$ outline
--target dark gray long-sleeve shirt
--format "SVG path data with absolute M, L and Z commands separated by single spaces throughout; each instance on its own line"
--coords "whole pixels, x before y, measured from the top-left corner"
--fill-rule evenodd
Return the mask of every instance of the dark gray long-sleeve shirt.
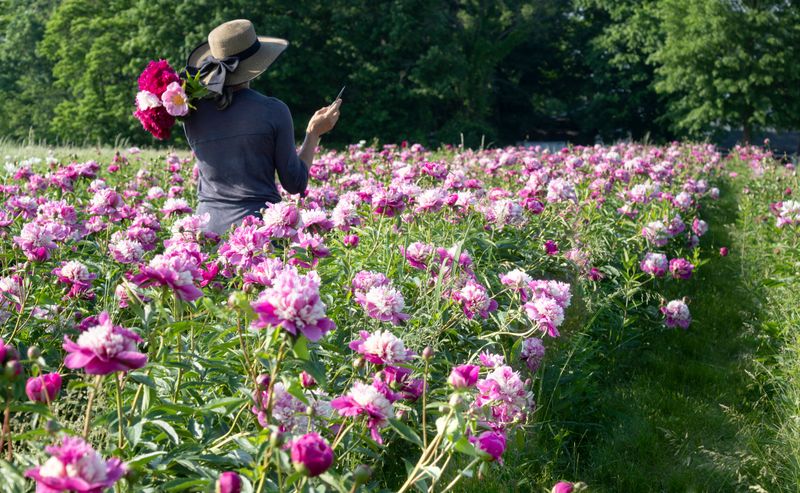
M 199 100 L 184 122 L 186 137 L 198 160 L 199 172 L 198 194 L 199 202 L 198 213 L 208 212 L 211 216 L 210 230 L 222 235 L 233 224 L 240 222 L 245 216 L 257 213 L 267 202 L 274 203 L 281 200 L 275 184 L 276 171 L 283 189 L 290 193 L 305 192 L 308 180 L 308 168 L 298 157 L 295 146 L 293 123 L 289 108 L 279 99 L 265 96 L 251 89 L 242 89 L 234 92 L 232 103 L 224 110 L 218 110 L 212 100 Z

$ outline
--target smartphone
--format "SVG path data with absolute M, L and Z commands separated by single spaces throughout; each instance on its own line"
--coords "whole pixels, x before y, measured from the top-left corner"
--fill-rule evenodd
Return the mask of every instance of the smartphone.
M 335 99 L 334 97 L 334 104 L 336 100 L 340 99 L 344 91 L 346 86 L 343 86 L 342 88 L 336 97 Z

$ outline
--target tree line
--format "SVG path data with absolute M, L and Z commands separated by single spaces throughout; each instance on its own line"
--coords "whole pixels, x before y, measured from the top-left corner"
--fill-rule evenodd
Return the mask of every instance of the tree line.
M 800 128 L 800 4 L 789 0 L 328 0 L 0 0 L 0 136 L 77 143 L 112 143 L 121 136 L 133 144 L 156 144 L 132 116 L 137 77 L 150 59 L 166 58 L 179 70 L 190 52 L 214 26 L 236 17 L 252 19 L 259 33 L 289 39 L 290 48 L 252 87 L 281 99 L 291 107 L 299 133 L 313 111 L 329 102 L 342 85 L 348 85 L 340 123 L 327 141 L 340 144 L 375 138 L 393 142 L 405 140 L 427 143 L 506 144 L 524 140 L 568 140 L 582 144 L 628 138 L 661 141 L 684 137 L 705 138 L 725 128 L 742 129 L 746 139 L 758 128 Z M 181 144 L 183 137 L 179 130 L 168 144 Z

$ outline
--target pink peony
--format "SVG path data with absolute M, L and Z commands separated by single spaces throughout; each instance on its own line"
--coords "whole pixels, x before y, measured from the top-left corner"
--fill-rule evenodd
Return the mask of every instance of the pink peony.
M 642 271 L 656 277 L 661 277 L 666 273 L 669 266 L 669 262 L 665 254 L 648 252 L 640 263 L 640 267 Z
M 318 476 L 327 470 L 332 464 L 334 460 L 334 454 L 329 444 L 317 433 L 307 433 L 298 439 L 293 441 L 291 445 L 291 459 L 297 470 L 310 477 L 314 477 Z
M 407 320 L 410 316 L 402 312 L 405 306 L 404 298 L 398 290 L 388 285 L 372 286 L 367 292 L 357 291 L 355 294 L 355 299 L 366 311 L 369 317 L 379 320 L 392 323 L 397 325 L 402 321 Z
M 572 483 L 564 481 L 560 481 L 553 486 L 551 493 L 573 493 L 574 489 L 574 485 Z
M 167 60 L 162 59 L 157 61 L 150 61 L 146 68 L 140 75 L 138 82 L 139 89 L 143 91 L 147 91 L 155 95 L 160 98 L 170 84 L 181 82 L 177 73 L 169 64 Z
M 228 471 L 221 473 L 216 484 L 215 493 L 240 493 L 242 483 L 239 474 L 231 471 Z
M 326 305 L 320 300 L 319 287 L 319 278 L 314 271 L 301 275 L 292 270 L 283 270 L 275 278 L 271 287 L 264 290 L 252 306 L 258 317 L 253 323 L 253 327 L 262 328 L 269 326 L 279 327 L 294 335 L 301 333 L 312 341 L 317 341 L 326 333 L 335 328 L 334 322 L 326 316 Z
M 556 300 L 548 296 L 539 296 L 524 304 L 524 308 L 529 318 L 534 322 L 548 335 L 552 337 L 559 337 L 559 331 L 556 329 L 564 322 L 564 309 Z
M 394 414 L 392 403 L 374 387 L 360 382 L 355 382 L 349 393 L 343 396 L 331 400 L 331 407 L 337 410 L 341 416 L 353 416 L 364 415 L 367 420 L 367 425 L 370 430 L 372 438 L 378 443 L 383 443 L 379 432 L 379 428 L 386 426 L 389 418 Z
M 681 258 L 677 258 L 675 259 L 671 259 L 669 263 L 669 270 L 673 278 L 686 280 L 691 278 L 694 267 L 695 266 L 685 259 Z
M 448 383 L 456 389 L 462 389 L 471 387 L 475 385 L 478 379 L 480 367 L 476 365 L 465 364 L 453 368 L 448 378 Z
M 671 328 L 680 327 L 687 330 L 691 322 L 691 315 L 688 307 L 684 301 L 680 300 L 673 300 L 659 310 L 665 315 L 665 325 Z
M 105 460 L 87 443 L 82 438 L 74 437 L 64 437 L 60 446 L 49 446 L 45 449 L 51 456 L 43 465 L 27 470 L 25 476 L 34 479 L 37 484 L 37 493 L 57 493 L 67 491 L 81 493 L 99 493 L 113 486 L 127 471 L 126 466 L 117 458 Z
M 494 311 L 498 306 L 497 302 L 490 297 L 485 287 L 469 279 L 466 283 L 463 288 L 457 291 L 452 294 L 453 299 L 461 304 L 464 313 L 468 319 L 472 319 L 476 314 L 483 318 L 487 318 L 490 311 Z
M 504 365 L 496 368 L 483 379 L 479 380 L 476 385 L 478 392 L 474 404 L 476 408 L 485 411 L 485 421 L 494 429 L 506 428 L 525 419 L 528 410 L 533 404 L 532 396 L 525 390 L 525 385 L 519 374 L 510 367 Z
M 85 294 L 89 299 L 93 298 L 93 294 L 87 292 L 91 289 L 91 282 L 98 276 L 89 272 L 87 267 L 82 263 L 78 261 L 67 261 L 62 263 L 61 267 L 56 268 L 51 272 L 58 277 L 59 282 L 70 285 L 70 290 L 67 297 L 76 297 Z
M 360 338 L 349 343 L 349 348 L 363 355 L 366 360 L 377 365 L 384 365 L 401 363 L 409 360 L 414 355 L 413 351 L 406 349 L 402 340 L 393 335 L 391 332 L 379 330 L 371 334 L 366 331 L 360 331 Z
M 27 395 L 31 401 L 43 403 L 53 402 L 57 397 L 60 392 L 62 383 L 62 376 L 58 373 L 50 373 L 35 377 L 29 378 L 26 384 L 25 389 Z
M 545 354 L 545 348 L 542 340 L 534 337 L 523 340 L 520 355 L 520 359 L 525 362 L 526 365 L 532 373 L 537 371 Z
M 202 274 L 195 259 L 185 254 L 177 254 L 171 255 L 161 254 L 155 256 L 148 265 L 142 265 L 139 273 L 131 278 L 132 282 L 143 288 L 154 286 L 163 286 L 172 289 L 178 298 L 184 301 L 193 301 L 203 296 L 202 292 L 194 283 L 202 280 Z
M 501 457 L 505 450 L 506 446 L 506 439 L 504 434 L 494 431 L 485 431 L 476 437 L 474 436 L 469 438 L 470 442 L 474 444 L 477 450 L 483 454 L 486 461 L 497 461 L 502 463 Z
M 169 114 L 173 116 L 184 116 L 189 113 L 188 98 L 182 86 L 179 82 L 171 82 L 161 96 L 161 101 Z
M 102 375 L 120 371 L 124 372 L 143 367 L 147 361 L 147 356 L 137 351 L 137 344 L 143 340 L 135 333 L 120 326 L 113 325 L 108 313 L 104 311 L 98 316 L 97 325 L 91 326 L 77 338 L 77 342 L 73 342 L 65 335 L 63 347 L 68 353 L 64 361 L 65 366 L 71 369 L 83 368 L 89 374 L 97 374 Z

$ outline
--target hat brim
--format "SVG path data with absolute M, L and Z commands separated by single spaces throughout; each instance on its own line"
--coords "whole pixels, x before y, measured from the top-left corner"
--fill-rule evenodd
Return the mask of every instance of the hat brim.
M 261 46 L 257 52 L 244 60 L 239 62 L 238 66 L 234 72 L 226 75 L 225 86 L 237 85 L 253 79 L 265 71 L 280 55 L 288 46 L 288 41 L 284 39 L 264 36 L 257 36 Z M 210 43 L 206 42 L 194 49 L 187 59 L 187 66 L 198 67 L 205 58 L 211 55 Z

